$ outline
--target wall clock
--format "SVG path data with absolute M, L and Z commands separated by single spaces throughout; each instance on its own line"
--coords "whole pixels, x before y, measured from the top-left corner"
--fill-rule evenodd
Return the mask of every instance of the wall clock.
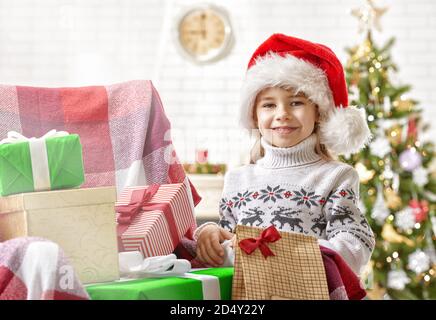
M 233 44 L 233 30 L 228 13 L 223 8 L 212 5 L 206 4 L 204 5 L 199 5 L 184 10 L 176 21 L 176 42 L 183 55 L 195 62 L 202 64 L 216 61 L 228 54 Z

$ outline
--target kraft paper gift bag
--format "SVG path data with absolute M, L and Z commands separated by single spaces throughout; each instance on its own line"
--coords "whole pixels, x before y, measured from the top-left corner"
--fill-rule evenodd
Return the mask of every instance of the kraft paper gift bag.
M 234 275 L 232 287 L 232 300 L 268 300 L 291 299 L 300 300 L 304 299 L 313 300 L 329 300 L 329 295 L 326 276 L 320 249 L 316 238 L 295 233 L 277 231 L 273 225 L 266 229 L 238 225 L 236 229 L 237 245 L 235 249 L 235 256 Z

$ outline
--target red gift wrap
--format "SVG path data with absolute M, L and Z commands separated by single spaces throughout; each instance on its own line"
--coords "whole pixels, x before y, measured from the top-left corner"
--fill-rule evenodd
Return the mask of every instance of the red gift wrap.
M 188 195 L 186 185 L 182 183 L 175 184 L 155 185 L 135 187 L 128 187 L 124 189 L 116 203 L 117 219 L 118 224 L 117 229 L 119 251 L 140 251 L 144 257 L 158 256 L 171 254 L 184 236 L 197 225 L 194 214 L 194 209 Z

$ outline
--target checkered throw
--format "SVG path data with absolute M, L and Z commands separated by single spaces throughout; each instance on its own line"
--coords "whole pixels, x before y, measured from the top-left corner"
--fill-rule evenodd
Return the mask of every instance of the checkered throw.
M 116 185 L 118 194 L 127 186 L 135 186 L 152 184 L 185 183 L 190 191 L 191 199 L 195 206 L 201 199 L 189 181 L 178 159 L 171 140 L 170 123 L 165 114 L 159 95 L 151 81 L 136 80 L 112 85 L 69 88 L 45 88 L 5 85 L 0 85 L 0 139 L 6 137 L 8 131 L 17 131 L 28 137 L 40 137 L 53 128 L 78 134 L 82 142 L 85 177 L 85 182 L 81 187 L 92 187 Z

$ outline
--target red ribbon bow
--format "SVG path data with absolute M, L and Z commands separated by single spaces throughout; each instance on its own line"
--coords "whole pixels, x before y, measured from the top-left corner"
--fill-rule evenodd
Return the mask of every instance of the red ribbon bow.
M 118 205 L 114 207 L 119 214 L 117 221 L 120 224 L 130 224 L 133 220 L 135 216 L 143 210 L 143 208 L 151 199 L 155 195 L 159 188 L 159 185 L 153 184 L 148 187 L 147 189 L 143 190 L 134 190 L 132 193 L 130 202 L 126 205 Z
M 157 184 L 153 184 L 144 189 L 133 190 L 128 205 L 118 205 L 114 207 L 119 214 L 117 220 L 118 224 L 117 228 L 119 250 L 126 251 L 121 237 L 128 228 L 138 214 L 142 212 L 153 211 L 160 211 L 163 213 L 168 225 L 170 238 L 175 248 L 179 242 L 177 224 L 170 205 L 167 202 L 159 203 L 150 202 L 161 186 Z
M 239 242 L 239 246 L 245 253 L 250 254 L 257 248 L 259 248 L 261 252 L 265 259 L 269 256 L 275 256 L 275 255 L 268 246 L 267 243 L 271 243 L 276 241 L 281 238 L 280 234 L 277 230 L 273 224 L 271 226 L 264 230 L 259 237 L 255 238 L 250 238 L 244 239 Z

